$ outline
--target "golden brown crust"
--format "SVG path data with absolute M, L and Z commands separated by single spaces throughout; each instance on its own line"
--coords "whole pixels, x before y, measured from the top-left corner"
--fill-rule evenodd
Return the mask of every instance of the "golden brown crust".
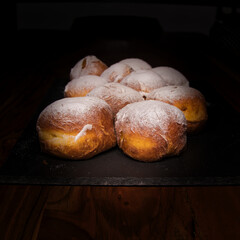
M 87 95 L 87 93 L 88 93 L 95 88 L 103 85 L 109 82 L 106 79 L 99 76 L 93 75 L 85 75 L 78 78 L 76 78 L 68 82 L 65 87 L 64 92 L 64 96 L 67 97 L 83 97 Z
M 124 78 L 132 72 L 134 71 L 131 67 L 123 63 L 118 63 L 120 62 L 116 63 L 107 68 L 101 75 L 101 77 L 103 77 L 109 81 L 107 82 L 116 82 L 118 83 Z
M 86 159 L 115 146 L 116 144 L 116 138 L 113 123 L 113 116 L 108 104 L 100 99 L 94 98 L 88 98 L 65 98 L 55 102 L 48 106 L 40 115 L 37 122 L 37 130 L 42 151 L 64 158 L 77 160 L 80 159 Z M 68 104 L 72 105 L 69 108 Z M 74 107 L 71 103 L 76 105 Z M 73 102 L 69 101 L 72 99 Z
M 107 65 L 105 64 L 101 61 L 95 63 L 96 69 L 96 71 L 89 71 L 89 75 L 95 75 L 100 76 L 105 69 L 107 69 Z
M 99 76 L 101 75 L 103 71 L 107 69 L 107 65 L 95 56 L 92 56 L 90 55 L 83 58 L 74 65 L 70 72 L 70 80 L 77 78 L 81 76 L 88 75 L 94 75 Z
M 64 92 L 64 97 L 83 97 L 87 95 L 93 88 L 81 88 L 83 89 L 75 90 L 76 89 L 69 90 Z
M 124 133 L 120 131 L 116 130 L 117 134 L 117 140 L 118 146 L 122 149 L 124 153 L 137 160 L 147 162 L 152 162 L 157 161 L 165 157 L 169 156 L 178 155 L 182 151 L 186 144 L 186 140 L 185 131 L 183 127 L 179 125 L 172 124 L 171 129 L 168 134 L 164 135 L 158 134 L 157 135 L 151 134 L 152 129 L 144 128 L 138 129 L 138 131 L 133 133 L 130 128 L 124 128 Z
M 192 98 L 175 101 L 172 104 L 182 110 L 186 118 L 188 127 L 187 128 L 188 133 L 196 133 L 200 131 L 204 126 L 208 118 L 206 103 L 204 98 L 197 96 Z
M 119 148 L 123 150 L 123 152 L 134 159 L 141 161 L 147 162 L 151 162 L 156 161 L 160 159 L 164 156 L 167 151 L 167 145 L 168 145 L 164 138 L 163 138 L 159 135 L 158 137 L 150 136 L 148 135 L 149 131 L 149 129 L 142 129 L 137 132 L 133 133 L 130 128 L 124 128 L 124 131 L 118 129 L 123 129 L 122 126 L 118 126 L 116 130 L 117 134 L 117 141 Z
M 134 159 L 146 162 L 152 162 L 157 161 L 167 156 L 178 155 L 184 148 L 186 144 L 186 120 L 182 112 L 178 109 L 168 104 L 162 103 L 156 104 L 156 101 L 145 101 L 145 102 L 138 104 L 131 104 L 122 109 L 116 116 L 115 127 L 118 145 L 123 152 Z M 166 118 L 168 122 L 161 120 L 164 114 L 168 115 Z M 139 116 L 137 112 L 144 108 L 148 109 L 141 112 Z M 141 118 L 141 123 L 137 122 L 137 118 Z M 165 111 L 166 106 L 169 107 L 169 111 Z M 162 111 L 160 108 L 163 106 Z M 157 106 L 153 106 L 154 103 Z M 153 119 L 157 117 L 158 119 Z M 145 103 L 149 102 L 149 104 Z
M 114 72 L 109 75 L 109 78 L 110 82 L 117 82 L 119 83 L 123 78 L 130 74 L 133 70 L 130 68 L 126 70 L 121 77 L 122 78 L 120 78 L 116 81 L 115 81 L 116 77 L 115 73 Z
M 185 86 L 169 86 L 157 89 L 150 93 L 147 97 L 147 99 L 158 100 L 172 105 L 180 109 L 184 114 L 186 118 L 188 127 L 187 128 L 188 133 L 196 133 L 200 131 L 204 126 L 208 118 L 206 103 L 205 99 L 201 92 L 196 89 Z
M 57 130 L 67 133 L 76 134 L 87 124 L 93 124 L 100 127 L 105 126 L 106 129 L 107 127 L 111 128 L 112 122 L 112 113 L 111 113 L 105 109 L 99 109 L 96 111 L 92 111 L 92 112 L 74 115 L 64 116 L 66 115 L 56 113 L 52 115 L 40 115 L 39 120 L 38 118 L 37 126 L 42 129 L 46 129 Z
M 116 139 L 115 134 L 112 128 L 108 132 L 99 130 L 101 128 L 96 128 L 86 132 L 88 133 L 83 136 L 76 141 L 75 140 L 76 135 L 67 133 L 60 131 L 47 130 L 39 129 L 38 133 L 39 135 L 40 144 L 42 151 L 62 158 L 75 160 L 86 159 L 90 158 L 94 156 L 115 146 L 116 144 Z
M 160 100 L 162 101 L 172 105 L 180 109 L 184 114 L 186 118 L 187 122 L 187 132 L 192 134 L 198 132 L 202 130 L 208 118 L 207 110 L 205 102 L 202 98 L 196 97 L 193 98 L 177 100 L 176 100 L 172 102 L 165 100 Z

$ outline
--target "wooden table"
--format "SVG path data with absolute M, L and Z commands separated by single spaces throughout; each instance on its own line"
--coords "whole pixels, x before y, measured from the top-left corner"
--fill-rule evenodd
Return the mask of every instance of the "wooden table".
M 176 187 L 130 187 L 76 186 L 6 185 L 0 185 L 0 240 L 31 239 L 43 240 L 48 239 L 70 239 L 74 240 L 81 239 L 197 239 L 202 240 L 211 239 L 240 239 L 240 186 Z M 30 44 L 25 38 L 26 43 L 19 42 L 13 62 L 11 57 L 6 58 L 5 69 L 1 74 L 0 103 L 0 165 L 6 160 L 12 148 L 22 133 L 53 81 L 59 77 L 66 77 L 70 68 L 79 56 L 79 52 L 73 50 L 61 51 L 61 44 L 53 44 L 48 48 L 46 42 L 42 39 L 43 46 L 38 49 L 39 45 Z M 217 91 L 221 92 L 229 102 L 234 103 L 234 107 L 239 110 L 240 104 L 235 85 L 231 84 L 225 85 L 219 76 L 219 82 L 213 81 L 212 84 L 216 86 Z M 208 56 L 214 67 L 222 69 L 224 73 L 229 75 L 229 82 L 239 85 L 236 71 L 214 56 Z M 81 54 L 89 54 L 82 50 Z M 28 51 L 24 49 L 28 45 Z

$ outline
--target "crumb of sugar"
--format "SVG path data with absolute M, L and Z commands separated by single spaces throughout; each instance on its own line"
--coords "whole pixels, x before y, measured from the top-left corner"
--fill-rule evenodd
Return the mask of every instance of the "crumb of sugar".
M 87 130 L 92 130 L 92 124 L 86 124 L 81 130 L 75 137 L 74 140 L 76 141 L 83 136 L 86 135 Z

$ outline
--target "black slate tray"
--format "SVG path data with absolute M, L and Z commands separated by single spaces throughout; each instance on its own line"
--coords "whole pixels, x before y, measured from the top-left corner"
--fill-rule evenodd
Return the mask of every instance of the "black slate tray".
M 161 161 L 153 163 L 145 163 L 134 160 L 128 157 L 117 147 L 96 156 L 89 160 L 77 161 L 65 160 L 45 154 L 41 152 L 35 127 L 37 118 L 41 110 L 50 103 L 58 99 L 62 98 L 66 79 L 58 80 L 48 94 L 45 99 L 14 148 L 9 158 L 6 162 L 0 169 L 0 183 L 9 184 L 33 184 L 66 185 L 133 186 L 172 186 L 219 185 L 240 185 L 240 160 L 238 150 L 240 143 L 240 114 L 232 109 L 228 104 L 209 87 L 204 93 L 208 103 L 208 110 L 209 118 L 205 129 L 200 133 L 194 136 L 188 136 L 187 148 L 180 156 L 167 158 Z

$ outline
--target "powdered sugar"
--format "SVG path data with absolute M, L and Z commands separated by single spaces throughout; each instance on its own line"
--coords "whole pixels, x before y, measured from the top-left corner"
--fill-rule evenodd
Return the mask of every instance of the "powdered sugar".
M 189 83 L 185 76 L 182 73 L 175 69 L 171 67 L 164 66 L 160 66 L 158 67 L 152 68 L 152 72 L 153 71 L 161 76 L 167 84 L 168 85 L 176 85 L 189 86 Z
M 69 82 L 65 87 L 65 92 L 69 91 L 78 92 L 79 90 L 86 89 L 92 89 L 99 86 L 106 84 L 108 81 L 104 78 L 99 76 L 91 75 L 87 75 L 76 78 Z
M 167 86 L 157 89 L 154 90 L 147 95 L 147 99 L 159 100 L 168 101 L 169 103 L 173 103 L 174 101 L 182 99 L 198 97 L 203 98 L 203 95 L 196 89 L 190 87 L 184 86 Z
M 151 70 L 139 70 L 131 73 L 123 79 L 120 83 L 141 92 L 149 92 L 153 90 L 154 89 L 162 87 L 167 85 L 166 84 L 165 81 L 157 74 L 155 73 Z
M 78 134 L 76 135 L 74 140 L 76 141 L 83 136 L 86 135 L 87 130 L 92 130 L 92 125 L 90 124 L 86 124 Z
M 120 109 L 127 104 L 139 101 L 143 101 L 144 100 L 140 93 L 131 88 L 118 83 L 108 83 L 104 85 L 96 88 L 87 94 L 87 96 L 91 96 L 98 97 L 106 101 L 111 107 L 115 115 L 118 111 Z
M 104 85 L 96 88 L 91 91 L 88 95 L 89 96 L 96 96 L 106 98 L 113 96 L 120 100 L 123 99 L 126 101 L 134 102 L 137 101 L 142 101 L 143 99 L 140 94 L 140 93 L 131 88 L 118 83 L 108 83 Z
M 87 56 L 78 61 L 70 71 L 70 77 L 71 79 L 78 78 L 78 77 L 91 74 L 92 75 L 98 75 L 98 70 L 99 64 L 105 65 L 104 63 L 95 56 L 94 55 L 90 55 L 88 56 Z
M 143 69 L 147 70 L 152 68 L 150 64 L 149 64 L 145 61 L 141 59 L 137 58 L 128 58 L 121 60 L 120 63 L 124 63 L 128 65 L 136 71 L 139 70 L 145 70 Z
M 132 72 L 133 70 L 129 65 L 122 63 L 115 63 L 105 70 L 101 75 L 101 77 L 107 78 L 109 82 L 119 82 L 126 76 Z
M 85 115 L 87 116 L 92 114 L 95 111 L 100 109 L 104 109 L 108 111 L 112 114 L 109 105 L 104 101 L 98 98 L 94 97 L 74 97 L 72 98 L 64 98 L 56 101 L 47 106 L 41 113 L 39 117 L 39 118 L 43 117 L 48 119 L 52 119 L 56 121 L 59 121 L 67 125 L 71 124 L 74 121 L 80 116 L 80 119 L 82 119 L 82 116 Z
M 183 113 L 178 108 L 166 103 L 158 101 L 150 100 L 145 100 L 147 101 L 133 103 L 126 106 L 119 111 L 116 116 L 116 126 L 120 122 L 129 125 L 133 132 L 138 131 L 142 128 L 146 127 L 154 131 L 160 130 L 165 134 L 168 130 L 169 125 L 173 120 L 179 124 L 187 126 L 186 119 Z

